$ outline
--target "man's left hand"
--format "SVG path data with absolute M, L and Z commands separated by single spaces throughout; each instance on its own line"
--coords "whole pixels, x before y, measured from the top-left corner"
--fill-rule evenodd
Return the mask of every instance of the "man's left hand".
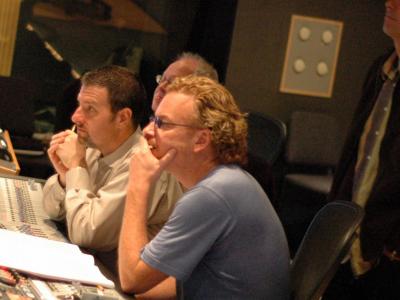
M 176 154 L 176 149 L 170 149 L 162 158 L 158 159 L 153 155 L 149 148 L 147 148 L 142 150 L 135 153 L 132 157 L 130 165 L 129 188 L 140 188 L 146 186 L 151 185 L 158 179 L 162 172 L 173 159 Z
M 57 150 L 57 154 L 65 166 L 69 169 L 79 166 L 85 166 L 85 161 L 86 145 L 81 141 L 76 133 L 71 132 L 71 134 L 65 138 L 64 143 L 60 144 Z

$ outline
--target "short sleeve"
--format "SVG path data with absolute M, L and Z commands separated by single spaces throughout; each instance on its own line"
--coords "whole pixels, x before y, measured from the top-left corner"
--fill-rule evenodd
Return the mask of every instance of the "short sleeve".
M 221 235 L 226 233 L 232 222 L 232 215 L 230 209 L 218 195 L 212 191 L 202 186 L 194 189 L 186 193 L 178 202 L 173 213 L 166 224 L 160 232 L 145 248 L 141 257 L 146 263 L 164 273 L 174 277 L 180 280 L 186 279 L 212 246 L 215 247 L 219 238 L 223 238 Z

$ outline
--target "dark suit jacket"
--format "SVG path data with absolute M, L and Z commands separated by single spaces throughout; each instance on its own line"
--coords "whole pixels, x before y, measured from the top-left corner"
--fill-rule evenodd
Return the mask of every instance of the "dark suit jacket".
M 384 246 L 392 250 L 400 250 L 400 83 L 398 83 L 394 91 L 391 111 L 386 131 L 380 148 L 378 174 L 365 208 L 365 216 L 361 228 L 361 244 L 363 255 L 365 260 L 375 259 L 381 256 Z M 351 200 L 355 164 L 357 159 L 358 144 L 366 121 L 372 110 L 383 83 L 381 70 L 384 63 L 393 51 L 377 59 L 371 67 L 363 87 L 362 97 L 355 113 L 335 174 L 334 182 L 328 200 Z

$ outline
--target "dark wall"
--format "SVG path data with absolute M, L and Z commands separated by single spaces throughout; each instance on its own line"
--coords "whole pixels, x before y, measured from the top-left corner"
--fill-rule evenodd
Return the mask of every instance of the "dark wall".
M 128 52 L 127 49 L 137 47 L 142 50 L 140 72 L 149 95 L 149 102 L 156 84 L 154 79 L 157 74 L 162 73 L 166 66 L 182 51 L 191 51 L 199 53 L 216 66 L 223 81 L 228 61 L 230 44 L 234 21 L 237 0 L 193 0 L 189 1 L 173 0 L 164 1 L 154 0 L 132 0 L 164 27 L 166 34 L 151 33 L 105 26 L 99 26 L 87 20 L 65 22 L 60 20 L 34 16 L 33 11 L 34 5 L 43 0 L 24 0 L 22 4 L 16 44 L 13 68 L 13 76 L 24 78 L 35 82 L 41 94 L 39 98 L 42 103 L 53 105 L 60 96 L 58 92 L 63 91 L 63 87 L 71 82 L 70 73 L 71 67 L 81 73 L 107 63 L 119 63 L 123 61 L 123 54 Z M 47 41 L 65 60 L 61 63 L 55 60 L 48 50 L 44 46 L 43 41 Z M 35 31 L 31 32 L 26 29 L 27 22 L 33 25 Z M 114 57 L 121 58 L 114 62 Z
M 237 10 L 226 80 L 226 85 L 232 92 L 243 109 L 250 109 L 268 114 L 279 118 L 287 122 L 291 112 L 295 110 L 302 110 L 328 113 L 338 119 L 344 136 L 359 98 L 362 84 L 370 63 L 375 58 L 390 47 L 391 41 L 382 31 L 384 11 L 384 1 L 378 1 L 360 0 L 356 1 L 340 0 L 288 0 L 276 1 L 254 0 L 239 0 Z M 322 98 L 283 93 L 279 92 L 279 88 L 283 67 L 290 22 L 292 14 L 336 20 L 344 23 L 335 81 L 331 98 Z
M 186 50 L 198 52 L 207 58 L 217 67 L 222 80 L 233 93 L 242 108 L 263 112 L 287 121 L 291 112 L 295 110 L 304 110 L 329 113 L 338 119 L 344 136 L 359 97 L 363 79 L 372 60 L 391 45 L 391 40 L 382 33 L 382 23 L 384 11 L 384 1 L 359 0 L 355 2 L 346 0 L 285 0 L 279 1 L 257 0 L 231 0 L 211 1 L 207 0 L 181 1 L 139 0 L 135 1 L 166 28 L 168 35 L 160 35 L 101 28 L 101 34 L 90 34 L 91 28 L 79 28 L 79 24 L 70 23 L 66 26 L 56 25 L 53 20 L 42 21 L 41 25 L 58 35 L 49 35 L 49 40 L 61 45 L 76 45 L 72 52 L 65 51 L 65 57 L 71 58 L 70 63 L 87 66 L 96 56 L 101 63 L 105 60 L 111 49 L 133 40 L 143 48 L 142 73 L 150 95 L 155 85 L 153 76 L 160 72 L 177 53 Z M 283 66 L 290 21 L 292 14 L 337 20 L 344 23 L 341 46 L 332 98 L 311 97 L 278 92 Z M 33 42 L 19 31 L 13 69 L 14 75 L 38 74 L 34 70 L 43 70 L 47 74 L 58 73 L 59 66 L 47 65 L 34 50 Z M 45 81 L 44 76 L 24 76 L 41 80 L 46 88 L 55 84 Z M 46 95 L 40 98 L 54 99 L 53 95 L 49 91 L 50 97 Z M 51 75 L 49 80 L 54 80 L 60 76 Z M 62 76 L 69 75 L 67 67 Z M 30 32 L 30 38 L 38 38 Z M 27 5 L 37 0 L 26 1 Z M 29 14 L 22 19 L 26 20 L 30 18 Z
M 224 83 L 225 80 L 226 68 L 228 63 L 230 46 L 237 4 L 237 0 L 221 0 L 217 1 L 211 0 L 202 0 L 197 11 L 195 20 L 193 24 L 190 36 L 185 50 L 199 53 L 215 67 L 219 75 L 219 80 Z

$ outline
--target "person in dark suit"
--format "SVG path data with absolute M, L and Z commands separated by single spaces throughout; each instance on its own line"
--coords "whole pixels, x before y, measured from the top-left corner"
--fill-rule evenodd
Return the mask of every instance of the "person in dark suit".
M 352 246 L 349 259 L 338 272 L 332 281 L 325 294 L 324 299 L 400 299 L 400 100 L 399 67 L 398 60 L 400 53 L 400 0 L 387 0 L 383 27 L 383 31 L 393 40 L 394 49 L 379 58 L 372 64 L 364 84 L 362 96 L 355 113 L 343 151 L 335 172 L 334 182 L 328 200 L 348 200 L 354 202 L 365 208 L 365 216 L 359 231 L 359 237 Z

